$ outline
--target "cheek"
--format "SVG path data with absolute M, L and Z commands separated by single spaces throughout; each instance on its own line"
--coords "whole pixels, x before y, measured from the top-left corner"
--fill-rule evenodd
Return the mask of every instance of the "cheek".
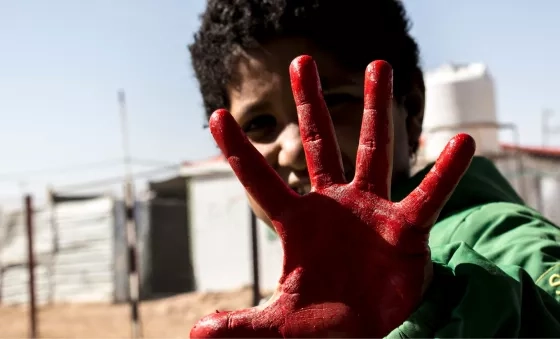
M 393 118 L 394 140 L 395 151 L 403 152 L 401 151 L 406 148 L 406 153 L 408 153 L 408 136 L 406 124 L 406 113 L 404 111 L 394 104 L 392 110 Z
M 406 124 L 406 113 L 404 110 L 394 106 L 393 111 L 393 120 L 394 134 L 393 138 L 394 142 L 393 167 L 393 172 L 399 174 L 399 176 L 405 173 L 408 175 L 410 164 L 409 144 L 408 135 Z
M 349 125 L 345 125 L 339 126 L 335 125 L 335 130 L 337 139 L 342 156 L 344 165 L 347 166 L 347 162 L 351 162 L 351 166 L 355 166 L 356 156 L 359 141 L 360 129 L 360 122 L 359 124 Z
M 363 105 L 359 107 L 346 107 L 344 114 L 337 115 L 333 119 L 333 123 L 345 167 L 350 166 L 355 167 L 356 155 L 360 137 Z M 393 164 L 394 172 L 400 173 L 407 172 L 410 165 L 409 160 L 409 154 L 408 135 L 406 127 L 406 112 L 393 102 L 392 115 L 393 113 L 393 125 L 394 133 L 393 138 L 394 142 L 393 155 Z
M 259 143 L 251 142 L 251 143 L 255 148 L 265 159 L 270 166 L 274 168 L 277 159 L 276 159 L 278 155 L 278 151 L 276 150 L 275 149 L 275 143 Z
M 274 148 L 273 144 L 267 144 L 251 143 L 257 150 L 266 160 L 269 165 L 274 168 L 275 161 L 274 157 L 278 155 L 274 153 Z M 257 217 L 259 219 L 263 221 L 270 227 L 272 227 L 271 222 L 257 202 L 246 192 L 247 199 L 251 208 Z
M 270 220 L 266 215 L 262 209 L 259 204 L 258 205 L 250 195 L 246 193 L 251 208 L 257 217 L 259 219 L 265 222 L 269 227 L 273 228 Z
M 349 105 L 343 108 L 341 112 L 330 112 L 333 116 L 333 123 L 337 139 L 345 167 L 349 165 L 355 168 L 356 154 L 359 142 L 363 111 L 363 104 Z

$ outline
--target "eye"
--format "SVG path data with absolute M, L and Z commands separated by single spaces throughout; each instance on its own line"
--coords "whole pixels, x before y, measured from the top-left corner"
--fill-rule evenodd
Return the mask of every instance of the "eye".
M 334 93 L 332 94 L 328 94 L 324 95 L 324 99 L 326 103 L 328 108 L 332 110 L 333 109 L 345 104 L 354 103 L 363 103 L 363 99 L 362 97 L 358 97 L 354 95 L 346 93 Z
M 261 141 L 266 138 L 271 136 L 276 131 L 277 125 L 277 121 L 275 117 L 266 113 L 265 115 L 260 115 L 253 118 L 242 125 L 242 128 L 248 138 L 254 141 Z

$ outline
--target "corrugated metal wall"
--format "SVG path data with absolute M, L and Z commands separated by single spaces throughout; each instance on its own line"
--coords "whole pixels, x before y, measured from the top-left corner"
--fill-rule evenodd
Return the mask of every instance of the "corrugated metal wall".
M 112 199 L 108 198 L 64 203 L 55 205 L 54 209 L 56 224 L 58 231 L 58 251 L 54 257 L 53 277 L 54 291 L 54 300 L 58 302 L 107 301 L 113 301 L 114 277 L 114 268 L 113 261 L 114 245 L 113 230 L 115 226 L 115 221 L 113 212 L 114 204 Z
M 541 192 L 542 200 L 542 208 L 543 212 L 549 219 L 553 221 L 558 225 L 560 225 L 560 207 L 559 209 L 560 202 L 560 174 L 555 176 L 547 176 L 540 178 Z
M 556 224 L 560 225 L 560 210 L 558 207 L 558 201 L 560 201 L 560 159 L 550 158 L 535 157 L 528 155 L 522 155 L 522 168 L 519 168 L 518 158 L 514 156 L 507 158 L 494 161 L 499 169 L 512 185 L 523 199 L 527 205 L 537 210 Z
M 27 257 L 27 241 L 25 223 L 25 216 L 20 210 L 4 213 L 0 229 L 0 301 L 4 304 L 15 304 L 28 302 L 28 280 Z M 39 210 L 34 214 L 35 234 L 35 255 L 36 261 L 35 274 L 37 303 L 46 303 L 52 293 L 51 282 L 48 272 L 52 260 L 53 246 L 53 235 L 49 220 L 51 214 L 47 211 Z
M 126 249 L 124 238 L 124 216 L 118 217 L 121 203 L 117 203 L 110 197 L 101 197 L 94 199 L 57 203 L 52 208 L 35 211 L 34 219 L 35 253 L 37 265 L 35 271 L 37 284 L 36 289 L 39 303 L 54 302 L 109 302 L 126 300 L 128 284 L 127 280 Z M 2 274 L 0 276 L 0 302 L 4 304 L 16 304 L 28 302 L 27 241 L 24 220 L 24 216 L 20 210 L 5 214 L 0 227 L 0 265 Z M 141 238 L 146 238 L 148 225 L 146 216 L 141 212 L 146 209 L 139 208 L 138 219 Z

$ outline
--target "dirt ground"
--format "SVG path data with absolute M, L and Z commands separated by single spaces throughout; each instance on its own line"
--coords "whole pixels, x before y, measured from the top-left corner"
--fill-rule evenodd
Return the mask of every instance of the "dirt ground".
M 160 300 L 143 302 L 140 309 L 141 313 L 144 338 L 188 338 L 189 330 L 198 319 L 217 310 L 229 310 L 249 307 L 251 303 L 251 288 L 244 288 L 238 291 L 205 294 L 195 293 L 186 294 Z M 96 304 L 63 304 L 40 307 L 38 317 L 39 338 L 130 338 L 129 308 L 127 304 L 118 305 Z M 28 319 L 27 306 L 0 306 L 0 338 L 28 338 Z

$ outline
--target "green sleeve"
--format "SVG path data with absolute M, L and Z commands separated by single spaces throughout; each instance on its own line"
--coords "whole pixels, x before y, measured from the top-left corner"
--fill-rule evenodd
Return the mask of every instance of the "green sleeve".
M 535 211 L 525 206 L 507 203 L 494 203 L 480 206 L 474 211 L 468 214 L 464 219 L 455 229 L 446 243 L 464 242 L 471 246 L 475 251 L 499 266 L 504 265 L 514 265 L 524 269 L 538 286 L 554 297 L 560 303 L 560 229 L 545 219 Z
M 526 271 L 517 266 L 506 265 L 499 267 L 475 251 L 465 243 L 457 243 L 432 249 L 432 256 L 434 263 L 434 279 L 422 303 L 406 322 L 389 334 L 387 338 L 439 338 L 512 337 L 560 337 L 560 304 L 536 285 Z

